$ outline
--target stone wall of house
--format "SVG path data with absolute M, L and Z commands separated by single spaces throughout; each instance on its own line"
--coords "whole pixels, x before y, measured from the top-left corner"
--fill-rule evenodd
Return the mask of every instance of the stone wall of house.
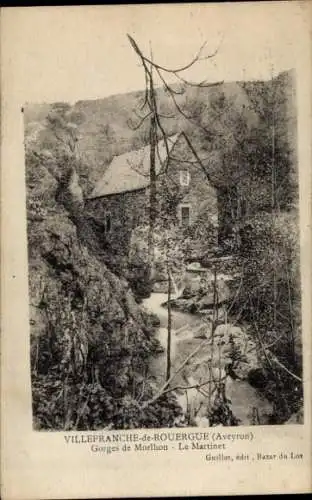
M 132 230 L 140 224 L 144 222 L 148 216 L 147 206 L 148 196 L 146 188 L 141 190 L 111 195 L 88 200 L 86 204 L 86 209 L 89 215 L 99 223 L 103 225 L 103 242 L 106 241 L 119 253 L 126 254 L 128 253 Z M 110 216 L 110 226 L 109 231 L 107 225 L 107 217 Z
M 179 206 L 184 204 L 190 206 L 190 216 L 191 224 L 196 224 L 199 218 L 203 218 L 209 223 L 213 224 L 217 232 L 218 218 L 218 201 L 217 190 L 210 184 L 206 175 L 199 163 L 197 163 L 191 151 L 186 147 L 185 140 L 182 136 L 174 147 L 172 153 L 173 158 L 169 163 L 167 172 L 159 176 L 158 185 L 159 183 L 158 191 L 161 202 L 166 206 L 166 199 L 170 199 L 171 203 L 172 214 L 176 215 L 178 222 L 180 222 L 180 213 Z M 188 172 L 189 178 L 189 184 L 186 186 L 181 185 L 180 178 L 181 172 Z
M 164 219 L 173 219 L 176 223 L 180 223 L 179 217 L 181 204 L 190 205 L 190 223 L 196 225 L 201 217 L 204 224 L 210 223 L 214 226 L 217 239 L 218 207 L 218 201 L 216 189 L 210 185 L 204 172 L 199 164 L 194 162 L 194 157 L 185 145 L 183 137 L 175 146 L 173 152 L 173 159 L 167 167 L 167 171 L 159 175 L 157 179 L 157 202 L 159 215 Z M 119 253 L 128 254 L 133 229 L 148 222 L 149 214 L 149 188 L 91 199 L 86 202 L 86 210 L 92 218 L 103 225 L 103 241 L 109 242 L 112 247 Z M 190 183 L 186 186 L 182 186 L 180 180 L 180 171 L 188 172 Z M 107 216 L 110 216 L 110 231 L 107 230 Z

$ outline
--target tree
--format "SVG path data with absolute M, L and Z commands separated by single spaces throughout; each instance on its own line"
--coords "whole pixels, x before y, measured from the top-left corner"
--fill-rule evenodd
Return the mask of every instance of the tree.
M 170 74 L 175 76 L 179 82 L 187 85 L 201 87 L 210 87 L 216 84 L 209 84 L 205 81 L 198 83 L 190 82 L 183 77 L 183 73 L 201 60 L 210 59 L 216 55 L 218 48 L 213 54 L 202 56 L 206 43 L 203 45 L 193 59 L 187 64 L 179 68 L 166 68 L 154 62 L 152 53 L 150 58 L 145 56 L 134 39 L 129 35 L 127 35 L 131 45 L 141 61 L 144 70 L 145 80 L 145 97 L 142 105 L 140 111 L 146 112 L 143 116 L 137 113 L 136 115 L 139 120 L 137 124 L 130 124 L 132 128 L 136 130 L 142 126 L 146 119 L 150 119 L 150 131 L 149 135 L 150 153 L 150 167 L 149 171 L 150 183 L 150 207 L 148 247 L 149 251 L 149 261 L 152 272 L 154 265 L 154 231 L 157 215 L 156 167 L 155 162 L 157 157 L 161 164 L 165 163 L 161 159 L 158 147 L 157 137 L 161 137 L 164 142 L 166 150 L 166 164 L 170 161 L 171 155 L 168 137 L 161 119 L 172 118 L 172 115 L 165 115 L 161 113 L 155 88 L 155 74 L 173 102 L 176 112 L 190 121 L 194 123 L 193 117 L 187 116 L 176 100 L 176 96 L 184 93 L 184 89 L 178 90 L 167 83 L 165 74 Z M 184 133 L 187 141 L 188 147 L 195 151 L 190 140 Z
M 296 165 L 295 143 L 291 140 L 292 124 L 289 120 L 289 89 L 291 82 L 281 77 L 277 77 L 259 86 L 248 83 L 240 83 L 241 88 L 248 98 L 249 108 L 257 116 L 257 120 L 249 128 L 242 129 L 239 118 L 232 115 L 234 122 L 228 126 L 232 139 L 230 146 L 223 149 L 221 164 L 224 168 L 228 186 L 233 187 L 233 191 L 227 188 L 227 206 L 234 209 L 229 214 L 229 226 L 236 228 L 239 241 L 236 245 L 236 251 L 242 263 L 242 285 L 237 296 L 237 314 L 252 324 L 259 349 L 259 354 L 264 368 L 268 371 L 271 382 L 269 394 L 274 401 L 278 422 L 288 418 L 294 409 L 302 393 L 300 343 L 299 272 L 293 270 L 298 264 L 299 252 L 296 239 L 298 220 L 295 208 L 298 191 L 295 169 Z M 223 113 L 228 113 L 223 102 L 219 107 L 219 112 L 224 124 Z M 243 213 L 240 209 L 243 201 L 247 207 Z M 244 131 L 243 136 L 239 134 L 239 129 Z M 218 115 L 218 105 L 214 112 Z
M 172 330 L 171 307 L 171 300 L 176 288 L 175 281 L 175 276 L 181 275 L 184 270 L 185 250 L 187 245 L 187 241 L 184 236 L 179 227 L 168 217 L 164 216 L 158 220 L 154 227 L 154 233 L 153 237 L 155 246 L 155 251 L 154 262 L 158 275 L 166 276 L 167 284 L 167 297 L 168 317 L 167 332 L 168 330 L 167 345 L 167 358 L 166 379 L 170 379 L 171 367 L 171 336 Z M 135 239 L 140 242 L 139 249 L 135 247 L 135 243 L 133 243 L 131 256 L 130 257 L 132 263 L 136 258 L 147 264 L 149 261 L 149 244 L 148 240 L 149 232 L 149 227 L 145 225 L 138 227 L 135 232 Z
M 52 104 L 44 122 L 37 134 L 35 141 L 27 145 L 26 150 L 26 154 L 31 154 L 36 156 L 38 160 L 42 162 L 59 184 L 59 194 L 67 187 L 69 182 L 78 174 L 82 182 L 84 191 L 88 189 L 88 181 L 85 166 L 81 158 L 79 150 L 79 143 L 80 135 L 79 128 L 85 119 L 85 115 L 81 112 L 74 109 L 67 103 L 60 102 Z
M 159 229 L 159 235 L 161 235 L 157 245 L 158 254 L 157 259 L 159 264 L 164 266 L 166 270 L 167 281 L 168 285 L 167 294 L 168 322 L 167 329 L 168 333 L 167 340 L 167 358 L 166 381 L 170 380 L 171 372 L 171 355 L 172 333 L 171 301 L 174 292 L 176 287 L 173 276 L 180 274 L 184 271 L 184 242 L 182 240 L 183 236 L 178 228 L 164 219 Z
M 153 57 L 149 58 L 144 55 L 133 38 L 128 35 L 131 44 L 141 61 L 144 69 L 146 84 L 145 98 L 141 110 L 148 109 L 144 116 L 138 115 L 139 123 L 132 128 L 138 128 L 150 117 L 150 216 L 148 245 L 149 261 L 154 262 L 153 256 L 156 246 L 159 253 L 158 257 L 165 266 L 168 284 L 167 298 L 168 312 L 167 366 L 166 371 L 166 383 L 151 400 L 144 403 L 144 409 L 165 394 L 174 391 L 178 387 L 172 387 L 171 383 L 176 374 L 172 374 L 171 367 L 171 302 L 173 282 L 172 276 L 174 267 L 181 265 L 186 254 L 179 256 L 185 242 L 181 243 L 181 231 L 177 238 L 174 227 L 169 226 L 166 219 L 167 210 L 161 211 L 160 207 L 156 207 L 157 200 L 156 193 L 155 158 L 155 151 L 164 169 L 169 160 L 178 161 L 171 152 L 169 145 L 169 138 L 161 119 L 172 118 L 172 116 L 161 114 L 157 99 L 154 84 L 154 75 L 156 75 L 172 101 L 176 114 L 182 117 L 190 124 L 199 128 L 201 132 L 211 137 L 210 129 L 204 126 L 192 115 L 187 114 L 178 101 L 176 97 L 184 93 L 184 86 L 199 87 L 197 88 L 213 87 L 219 84 L 209 84 L 205 81 L 198 84 L 187 80 L 183 77 L 183 72 L 193 66 L 198 60 L 212 58 L 217 53 L 202 57 L 203 45 L 193 60 L 188 64 L 180 68 L 172 69 L 164 67 L 154 62 Z M 197 162 L 202 166 L 209 180 L 211 181 L 209 174 L 196 150 L 186 128 L 182 133 L 187 147 L 195 157 Z M 199 390 L 205 386 L 209 385 L 209 405 L 214 391 L 212 384 L 219 387 L 221 383 L 221 378 L 216 382 L 211 375 L 208 380 L 193 386 Z M 155 224 L 157 209 L 160 209 L 163 226 L 160 222 L 161 233 L 161 241 L 156 245 L 155 234 L 156 224 Z M 166 164 L 162 162 L 155 141 L 158 136 L 164 141 L 166 152 Z M 166 74 L 174 75 L 183 86 L 180 90 L 166 82 Z M 214 332 L 217 325 L 217 313 L 213 319 L 211 341 L 213 346 L 214 340 Z M 219 408 L 221 399 L 225 404 L 225 392 L 220 391 L 217 407 Z M 215 294 L 214 312 L 218 306 L 218 302 Z M 187 391 L 191 386 L 187 386 L 182 388 Z M 216 277 L 214 288 L 216 293 Z M 196 354 L 196 349 L 190 357 Z M 179 370 L 183 368 L 183 362 Z M 171 203 L 173 199 L 167 200 Z

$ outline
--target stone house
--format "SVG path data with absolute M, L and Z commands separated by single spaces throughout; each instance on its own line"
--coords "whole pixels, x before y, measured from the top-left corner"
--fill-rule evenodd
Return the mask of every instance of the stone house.
M 138 150 L 133 151 L 114 157 L 102 177 L 96 185 L 86 204 L 87 211 L 97 222 L 102 223 L 105 234 L 104 238 L 115 248 L 127 254 L 129 247 L 132 231 L 138 226 L 148 222 L 149 213 L 150 176 L 149 170 L 150 162 L 150 144 Z M 184 134 L 175 134 L 167 139 L 167 148 L 163 139 L 157 143 L 156 154 L 156 185 L 158 217 L 171 219 L 183 228 L 197 226 L 199 219 L 212 226 L 217 240 L 218 212 L 218 190 L 187 145 Z

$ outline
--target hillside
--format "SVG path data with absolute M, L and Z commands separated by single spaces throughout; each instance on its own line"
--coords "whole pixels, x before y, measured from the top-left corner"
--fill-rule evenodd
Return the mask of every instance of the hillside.
M 139 398 L 142 393 L 142 382 L 145 389 L 144 398 L 148 399 L 154 394 L 151 383 L 145 383 L 144 376 L 151 360 L 160 351 L 160 345 L 155 336 L 155 320 L 139 306 L 125 278 L 116 276 L 105 264 L 105 251 L 100 247 L 95 233 L 82 213 L 83 203 L 76 172 L 73 168 L 66 184 L 55 173 L 30 150 L 26 156 L 26 166 L 30 323 L 30 342 L 33 414 L 34 430 L 75 430 L 88 429 L 150 427 L 172 424 L 179 411 L 177 404 L 173 398 L 164 398 L 143 411 Z
M 233 140 L 232 135 L 233 123 L 240 121 L 246 125 L 248 130 L 256 128 L 270 105 L 269 100 L 273 88 L 287 105 L 279 106 L 276 122 L 283 128 L 283 133 L 287 140 L 293 140 L 293 131 L 295 124 L 295 116 L 293 102 L 293 72 L 289 71 L 277 76 L 273 81 L 235 82 L 224 82 L 208 88 L 185 86 L 175 87 L 175 91 L 181 93 L 175 95 L 176 103 L 190 119 L 188 120 L 178 112 L 172 99 L 164 88 L 157 88 L 157 99 L 164 129 L 170 135 L 183 130 L 191 135 L 199 153 L 205 159 L 209 151 L 226 149 L 231 151 Z M 84 118 L 79 127 L 79 152 L 83 167 L 79 174 L 88 179 L 84 190 L 86 196 L 104 172 L 113 156 L 122 154 L 133 149 L 138 149 L 148 143 L 148 133 L 149 121 L 145 120 L 138 130 L 133 129 L 140 121 L 136 114 L 145 115 L 140 109 L 144 100 L 144 91 L 138 91 L 95 100 L 79 101 L 72 106 L 73 111 L 81 113 Z M 37 124 L 42 124 L 50 108 L 48 104 L 28 104 L 25 108 L 25 118 L 26 136 L 31 131 L 41 129 Z M 207 168 L 218 170 L 221 166 L 215 160 L 207 164 Z
M 139 305 L 141 299 L 150 296 L 153 284 L 147 261 L 119 255 L 109 244 L 102 221 L 95 220 L 86 210 L 86 198 L 114 156 L 148 144 L 149 123 L 135 130 L 128 124 L 142 104 L 144 92 L 135 92 L 92 101 L 79 101 L 74 106 L 64 103 L 28 105 L 25 110 L 25 133 L 28 245 L 33 413 L 35 429 L 79 430 L 87 429 L 184 426 L 181 402 L 171 390 L 158 394 L 155 374 L 149 371 L 161 350 L 159 320 Z M 240 286 L 230 307 L 230 320 L 246 322 L 258 356 L 266 396 L 273 405 L 272 423 L 284 423 L 301 405 L 300 293 L 299 282 L 297 215 L 293 208 L 297 198 L 296 148 L 294 90 L 291 73 L 287 72 L 268 82 L 236 82 L 219 84 L 208 88 L 184 87 L 175 98 L 181 114 L 164 88 L 157 88 L 159 111 L 166 132 L 171 135 L 182 130 L 187 134 L 222 196 L 218 205 L 219 239 L 223 245 L 218 250 L 235 252 L 240 266 Z M 211 400 L 206 409 L 211 424 L 236 425 L 225 395 L 220 393 L 211 408 Z M 224 376 L 238 378 L 231 362 L 237 360 L 237 351 L 229 336 L 222 340 L 231 350 L 230 371 Z M 270 355 L 279 368 L 273 370 L 258 345 L 258 337 L 271 348 Z M 185 239 L 179 228 L 178 261 L 186 261 L 186 251 L 180 242 Z M 199 242 L 202 257 L 207 249 L 207 236 L 203 230 Z M 241 217 L 238 207 L 247 201 L 248 215 Z M 191 370 L 197 373 L 196 363 L 204 361 L 194 359 Z M 220 240 L 221 219 L 226 230 Z M 184 348 L 195 348 L 193 338 Z M 201 284 L 211 291 L 209 282 Z M 193 296 L 191 306 L 198 302 Z M 226 411 L 225 420 L 219 413 Z

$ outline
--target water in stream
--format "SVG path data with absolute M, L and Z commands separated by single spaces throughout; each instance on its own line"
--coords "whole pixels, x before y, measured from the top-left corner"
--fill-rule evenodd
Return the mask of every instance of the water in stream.
M 226 386 L 226 396 L 231 402 L 231 408 L 234 414 L 240 421 L 240 425 L 251 425 L 253 416 L 255 407 L 260 418 L 260 423 L 267 423 L 268 417 L 272 412 L 272 405 L 266 400 L 262 396 L 257 390 L 250 386 L 248 382 L 244 380 L 237 380 L 227 377 Z M 172 335 L 171 352 L 172 366 L 174 371 L 202 340 L 198 338 L 194 338 L 194 332 L 201 321 L 200 316 L 173 310 L 172 311 Z M 158 329 L 158 339 L 165 350 L 153 360 L 150 366 L 150 371 L 159 385 L 165 382 L 166 362 L 167 336 L 167 330 L 168 312 L 166 307 L 162 306 L 167 300 L 167 294 L 163 293 L 152 293 L 151 296 L 143 301 L 143 306 L 149 311 L 157 315 L 160 321 L 160 325 Z M 192 400 L 192 404 L 198 407 L 205 398 L 199 394 L 196 389 L 187 390 L 187 394 L 177 394 L 177 398 L 182 408 L 186 412 L 187 404 Z M 192 369 L 182 383 L 182 385 L 186 385 L 199 382 L 197 378 L 193 378 L 194 372 L 202 371 L 201 365 L 202 361 L 200 351 L 192 360 Z M 198 425 L 203 426 L 207 425 L 207 419 L 204 418 L 204 413 L 199 412 Z M 181 384 L 181 378 L 178 383 Z

